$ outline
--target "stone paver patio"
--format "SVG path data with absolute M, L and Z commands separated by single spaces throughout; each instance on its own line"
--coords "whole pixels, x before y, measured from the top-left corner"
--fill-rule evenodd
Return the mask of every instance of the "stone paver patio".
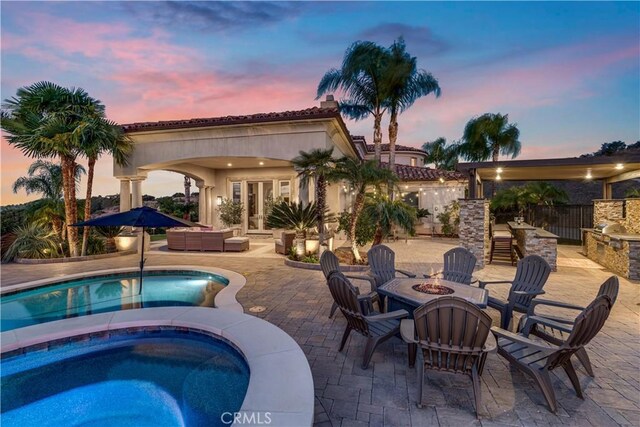
M 559 409 L 557 416 L 549 412 L 541 394 L 532 381 L 514 369 L 497 354 L 490 354 L 482 380 L 482 406 L 479 411 L 480 421 L 475 419 L 470 379 L 462 376 L 428 373 L 424 394 L 429 406 L 419 410 L 415 405 L 417 381 L 415 369 L 408 369 L 406 347 L 397 337 L 378 347 L 369 370 L 361 370 L 360 363 L 364 339 L 353 333 L 343 353 L 336 352 L 346 322 L 339 313 L 332 321 L 328 316 L 332 300 L 320 272 L 295 269 L 283 265 L 282 259 L 271 255 L 272 244 L 257 240 L 251 255 L 173 254 L 150 252 L 147 265 L 198 264 L 234 270 L 247 276 L 247 285 L 237 296 L 245 310 L 258 304 L 267 308 L 259 316 L 277 325 L 291 335 L 305 351 L 313 372 L 316 394 L 316 426 L 344 426 L 511 425 L 522 426 L 545 425 L 605 426 L 614 425 L 640 425 L 640 284 L 621 279 L 620 295 L 607 324 L 588 348 L 596 376 L 593 380 L 579 367 L 578 372 L 585 396 L 584 400 L 577 398 L 564 371 L 553 376 Z M 595 295 L 600 284 L 612 274 L 580 255 L 577 247 L 560 246 L 558 272 L 552 274 L 545 288 L 548 298 L 586 305 Z M 2 286 L 78 272 L 136 265 L 137 257 L 132 255 L 106 261 L 45 265 L 2 265 Z M 418 272 L 437 271 L 441 264 L 442 253 L 455 245 L 457 240 L 428 239 L 391 243 L 401 268 Z M 476 273 L 482 279 L 508 279 L 514 277 L 514 266 L 493 264 Z M 496 295 L 504 297 L 507 289 L 493 288 Z M 489 313 L 497 324 L 497 312 L 488 308 Z

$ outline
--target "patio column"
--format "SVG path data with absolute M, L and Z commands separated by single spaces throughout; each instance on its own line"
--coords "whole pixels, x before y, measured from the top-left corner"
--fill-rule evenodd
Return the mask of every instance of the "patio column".
M 477 257 L 477 268 L 483 268 L 488 258 L 490 247 L 489 224 L 489 200 L 483 199 L 460 199 L 460 219 L 459 232 L 460 246 L 466 248 Z
M 131 202 L 132 208 L 137 208 L 143 206 L 142 195 L 142 189 L 141 187 L 143 179 L 132 179 L 132 198 Z
M 205 189 L 206 187 L 202 184 L 197 184 L 197 186 L 199 190 L 199 201 L 198 222 L 202 224 L 206 224 L 206 193 Z
M 213 225 L 214 211 L 213 189 L 211 186 L 207 186 L 206 189 L 206 195 L 207 217 L 207 224 L 212 225 Z
M 120 179 L 120 212 L 125 212 L 130 210 L 131 208 L 130 179 Z

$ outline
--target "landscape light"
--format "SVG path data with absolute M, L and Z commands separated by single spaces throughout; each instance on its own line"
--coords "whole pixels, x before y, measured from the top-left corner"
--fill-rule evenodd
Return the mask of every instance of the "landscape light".
M 264 163 L 265 162 L 261 161 L 260 160 L 259 165 L 263 166 L 261 165 L 264 165 Z
M 227 166 L 230 167 L 232 166 L 232 163 L 227 163 Z
M 617 165 L 616 163 L 615 169 L 620 170 L 624 168 L 624 165 L 622 163 L 618 163 Z
M 499 174 L 503 172 L 503 169 L 500 167 L 499 166 L 496 170 L 497 174 Z
M 500 181 L 501 179 L 501 175 L 499 174 L 497 174 L 495 179 L 497 180 L 495 181 Z
M 585 177 L 587 179 L 592 179 L 592 176 L 591 169 L 588 169 L 587 173 Z

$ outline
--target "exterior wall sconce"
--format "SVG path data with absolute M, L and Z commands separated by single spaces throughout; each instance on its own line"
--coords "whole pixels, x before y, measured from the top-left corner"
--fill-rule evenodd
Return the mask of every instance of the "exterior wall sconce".
M 216 204 L 217 206 L 221 206 L 222 202 L 222 196 L 217 196 L 216 200 Z

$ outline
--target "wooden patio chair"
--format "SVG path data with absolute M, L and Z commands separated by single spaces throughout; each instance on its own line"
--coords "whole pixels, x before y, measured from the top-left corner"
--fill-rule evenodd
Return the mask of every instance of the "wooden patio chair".
M 519 331 L 523 336 L 527 337 L 531 334 L 543 339 L 546 341 L 559 346 L 563 344 L 573 329 L 575 320 L 555 316 L 546 314 L 536 314 L 535 309 L 539 306 L 546 306 L 564 310 L 583 311 L 584 307 L 557 301 L 534 299 L 526 315 L 521 318 Z M 596 297 L 606 296 L 610 299 L 612 308 L 617 298 L 619 287 L 619 279 L 615 276 L 610 276 L 600 287 Z M 595 377 L 590 360 L 585 348 L 581 348 L 575 353 L 577 358 L 591 377 Z
M 324 276 L 328 283 L 328 279 L 331 273 L 336 271 L 341 272 L 338 257 L 332 252 L 326 249 L 321 256 L 319 262 Z M 360 280 L 367 281 L 370 286 L 370 291 L 365 295 L 371 298 L 372 302 L 376 302 L 381 311 L 383 311 L 379 296 L 376 291 L 376 285 L 375 280 L 372 276 L 356 275 L 346 275 L 344 276 L 352 280 Z M 337 303 L 334 301 L 328 318 L 332 318 L 338 307 Z
M 492 319 L 474 304 L 456 296 L 443 296 L 425 304 L 414 311 L 414 320 L 406 319 L 401 321 L 401 334 L 406 343 L 415 346 L 410 349 L 410 365 L 412 365 L 411 353 L 417 346 L 422 350 L 423 360 L 418 369 L 418 398 L 417 405 L 420 409 L 423 404 L 423 395 L 424 369 L 468 375 L 472 379 L 475 402 L 476 416 L 480 408 L 481 398 L 481 383 L 480 379 L 488 353 L 494 351 L 496 346 L 495 340 L 490 333 Z
M 608 296 L 603 295 L 598 297 L 576 317 L 571 332 L 565 341 L 558 346 L 542 341 L 534 341 L 520 334 L 516 334 L 506 330 L 494 327 L 491 330 L 497 339 L 498 347 L 498 353 L 506 359 L 514 366 L 534 379 L 541 390 L 552 413 L 557 412 L 557 404 L 549 372 L 561 366 L 568 376 L 578 397 L 583 399 L 580 383 L 571 361 L 571 356 L 588 344 L 601 329 L 609 315 L 611 307 L 611 301 Z
M 526 313 L 531 305 L 531 301 L 537 296 L 545 293 L 542 289 L 546 282 L 551 271 L 551 267 L 542 257 L 535 255 L 530 255 L 518 261 L 515 277 L 512 281 L 479 281 L 479 287 L 484 289 L 489 284 L 511 284 L 507 300 L 506 302 L 498 298 L 489 296 L 488 301 L 488 306 L 500 311 L 501 319 L 501 329 L 508 329 L 513 316 L 513 310 L 522 313 Z
M 397 273 L 399 273 L 410 278 L 415 278 L 416 275 L 407 271 L 395 268 L 395 252 L 388 247 L 380 244 L 372 247 L 367 253 L 368 261 L 371 271 L 371 275 L 375 278 L 376 286 L 380 286 L 395 278 Z
M 342 351 L 352 329 L 367 338 L 363 357 L 362 368 L 367 369 L 374 351 L 379 344 L 399 333 L 400 325 L 400 319 L 408 317 L 407 310 L 398 310 L 393 312 L 381 314 L 376 313 L 371 310 L 372 304 L 371 298 L 366 295 L 359 295 L 359 292 L 342 273 L 335 271 L 329 275 L 328 283 L 331 294 L 347 321 L 347 325 L 343 335 L 339 350 Z
M 442 271 L 429 275 L 425 274 L 424 277 L 427 278 L 441 277 L 445 280 L 463 284 L 470 285 L 474 280 L 472 275 L 476 265 L 477 259 L 470 251 L 462 247 L 457 247 L 447 251 L 444 255 L 444 266 Z

